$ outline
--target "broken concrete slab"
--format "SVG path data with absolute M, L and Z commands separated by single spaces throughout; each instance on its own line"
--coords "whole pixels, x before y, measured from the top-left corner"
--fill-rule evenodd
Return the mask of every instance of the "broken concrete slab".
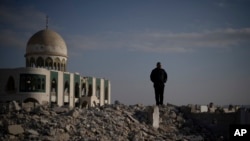
M 16 125 L 18 124 L 14 125 L 9 125 L 8 128 L 8 133 L 14 135 L 16 135 L 24 133 L 24 130 L 22 126 L 20 125 Z
M 153 118 L 153 126 L 154 128 L 158 128 L 159 127 L 160 119 L 159 115 L 160 117 L 159 112 L 159 107 L 158 106 L 154 106 L 153 115 L 152 114 Z
M 15 111 L 17 111 L 21 110 L 21 108 L 17 102 L 16 101 L 12 101 L 14 108 Z
M 148 116 L 149 122 L 151 126 L 157 129 L 159 127 L 160 121 L 160 116 L 159 107 L 157 106 L 152 106 L 148 108 L 147 113 L 148 111 Z

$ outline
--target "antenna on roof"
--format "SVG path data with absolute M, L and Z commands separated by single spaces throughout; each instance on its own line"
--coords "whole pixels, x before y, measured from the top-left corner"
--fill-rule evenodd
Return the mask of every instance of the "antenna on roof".
M 46 29 L 48 29 L 48 15 L 46 15 Z

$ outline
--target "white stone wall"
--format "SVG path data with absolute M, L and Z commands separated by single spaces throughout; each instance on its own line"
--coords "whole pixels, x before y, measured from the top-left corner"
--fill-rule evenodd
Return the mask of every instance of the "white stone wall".
M 58 106 L 63 106 L 64 102 L 63 101 L 64 87 L 63 76 L 63 72 L 60 72 L 59 70 L 58 75 L 58 81 L 57 85 L 58 83 L 57 88 L 58 86 L 57 90 L 58 88 L 57 97 L 57 102 Z
M 50 73 L 49 71 L 45 69 L 31 68 L 18 68 L 14 69 L 2 69 L 0 70 L 1 78 L 1 100 L 6 101 L 16 100 L 17 101 L 23 101 L 28 98 L 33 98 L 35 99 L 41 104 L 48 102 L 50 98 L 49 96 L 50 90 L 48 89 L 50 86 L 48 79 L 46 79 L 50 77 Z M 45 92 L 20 92 L 19 88 L 20 82 L 20 74 L 37 74 L 44 75 L 46 76 L 45 85 Z M 16 92 L 11 94 L 8 94 L 5 90 L 5 89 L 9 76 L 13 76 L 15 82 L 15 86 Z
M 52 84 L 51 76 L 51 71 L 43 68 L 35 68 L 30 67 L 26 68 L 6 69 L 0 69 L 0 97 L 1 101 L 13 101 L 11 100 L 19 101 L 23 101 L 28 98 L 33 98 L 37 100 L 40 104 L 54 102 L 50 100 L 52 99 L 51 91 L 51 82 Z M 89 90 L 88 85 L 90 85 L 91 84 L 87 84 L 86 90 L 87 88 L 87 95 L 84 96 L 85 101 L 87 101 L 90 107 L 91 106 L 95 106 L 99 105 L 101 106 L 105 104 L 111 104 L 111 86 L 109 81 L 108 90 L 108 100 L 105 101 L 105 79 L 100 79 L 100 93 L 99 91 L 100 96 L 99 99 L 96 95 L 97 86 L 97 82 L 95 77 L 89 77 L 87 78 L 92 80 L 92 86 L 91 90 Z M 57 88 L 56 100 L 56 104 L 59 106 L 63 106 L 65 101 L 64 96 L 64 75 L 65 73 L 70 75 L 69 88 L 70 88 L 69 93 L 69 97 L 68 103 L 70 107 L 75 107 L 75 103 L 77 100 L 77 98 L 75 98 L 75 86 L 74 73 L 65 72 L 59 71 L 54 71 L 58 73 Z M 20 92 L 19 90 L 20 86 L 20 74 L 23 74 L 34 74 L 43 75 L 46 77 L 45 82 L 45 92 Z M 13 76 L 15 83 L 15 93 L 8 94 L 6 91 L 6 86 L 9 76 Z M 80 80 L 79 87 L 79 95 L 81 96 L 82 92 L 81 85 L 82 85 Z M 88 97 L 88 91 L 91 91 L 92 91 L 92 95 Z
M 108 95 L 108 104 L 111 104 L 111 84 L 109 80 L 109 84 Z
M 100 103 L 99 101 L 100 105 L 104 105 L 104 94 L 105 90 L 104 85 L 104 79 L 100 79 Z
M 74 92 L 75 86 L 74 79 L 74 75 L 72 72 L 70 75 L 70 84 L 69 99 L 69 105 L 70 107 L 74 107 L 75 106 L 74 97 Z

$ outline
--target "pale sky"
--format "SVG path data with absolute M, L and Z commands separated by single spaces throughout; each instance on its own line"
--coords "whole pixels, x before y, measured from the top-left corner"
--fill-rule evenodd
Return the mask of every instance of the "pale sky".
M 38 1 L 28 0 L 23 1 L 17 0 L 0 0 L 0 68 L 13 68 L 26 66 L 24 56 L 27 42 L 34 33 L 45 28 L 47 14 L 49 18 L 49 29 L 53 30 L 60 34 L 66 42 L 68 50 L 68 72 L 78 72 L 83 76 L 92 76 L 110 79 L 112 87 L 112 102 L 117 100 L 125 104 L 135 104 L 140 103 L 146 105 L 155 105 L 153 85 L 149 76 L 159 60 L 162 64 L 163 68 L 167 71 L 169 79 L 165 87 L 164 102 L 178 105 L 195 104 L 207 104 L 211 102 L 218 105 L 233 104 L 250 104 L 250 17 L 250 1 L 246 0 L 128 0 L 76 0 L 68 1 L 64 0 L 56 1 L 42 0 Z

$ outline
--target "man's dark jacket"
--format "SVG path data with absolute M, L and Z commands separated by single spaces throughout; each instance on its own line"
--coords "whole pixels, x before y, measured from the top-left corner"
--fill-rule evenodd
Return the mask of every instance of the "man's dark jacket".
M 156 68 L 154 69 L 153 69 L 150 76 L 151 80 L 154 84 L 163 84 L 167 81 L 168 77 L 168 76 L 165 70 L 161 68 Z

